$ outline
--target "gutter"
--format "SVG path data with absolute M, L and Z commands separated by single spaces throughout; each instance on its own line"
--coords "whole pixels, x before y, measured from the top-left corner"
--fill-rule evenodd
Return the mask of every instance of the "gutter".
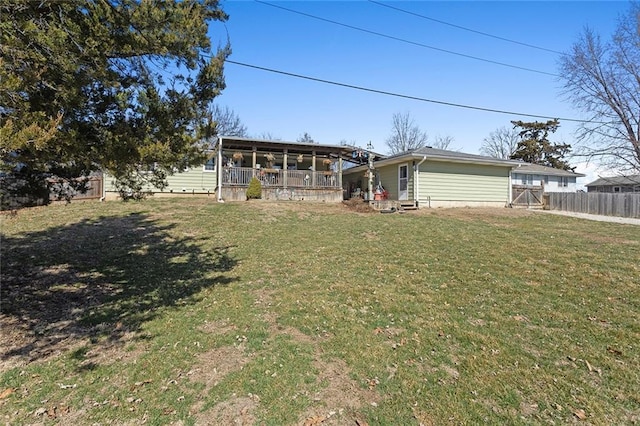
M 102 185 L 101 191 L 101 195 L 100 202 L 104 202 L 106 199 L 106 180 L 105 173 L 103 170 L 101 173 L 101 187 Z

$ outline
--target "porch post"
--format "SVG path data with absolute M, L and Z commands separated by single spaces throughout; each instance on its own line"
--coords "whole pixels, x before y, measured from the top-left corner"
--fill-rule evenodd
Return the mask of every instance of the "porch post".
M 252 168 L 254 169 L 256 168 L 257 160 L 257 147 L 254 145 L 252 148 Z
M 219 137 L 218 142 L 218 148 L 216 166 L 215 164 L 216 169 L 218 189 L 217 194 L 217 202 L 223 202 L 222 195 L 222 175 L 223 171 L 222 156 L 222 137 Z
M 373 195 L 374 173 L 374 164 L 373 157 L 370 153 L 368 167 L 369 172 L 368 181 L 368 200 L 369 202 L 373 201 Z
M 283 153 L 283 167 L 282 165 L 283 171 L 283 186 L 286 190 L 287 187 L 288 163 L 288 150 L 284 148 Z
M 316 151 L 314 151 L 316 150 L 312 151 L 312 180 L 311 184 L 315 189 L 316 185 Z
M 342 188 L 342 174 L 343 160 L 341 156 L 340 155 L 338 162 L 338 187 L 341 188 Z

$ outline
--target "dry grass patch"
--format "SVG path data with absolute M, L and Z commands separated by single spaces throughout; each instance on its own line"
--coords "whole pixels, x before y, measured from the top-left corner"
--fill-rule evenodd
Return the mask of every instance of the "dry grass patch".
M 255 396 L 250 396 L 242 397 L 235 396 L 217 404 L 211 409 L 195 415 L 195 421 L 197 425 L 217 426 L 222 425 L 252 426 L 259 423 L 258 418 L 255 413 L 259 405 L 259 399 Z

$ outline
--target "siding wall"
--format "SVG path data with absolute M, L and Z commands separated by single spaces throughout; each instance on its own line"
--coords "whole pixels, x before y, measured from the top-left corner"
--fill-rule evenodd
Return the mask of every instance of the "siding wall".
M 394 200 L 398 200 L 398 186 L 399 166 L 402 164 L 408 164 L 408 200 L 413 200 L 414 193 L 413 188 L 414 180 L 412 162 L 408 162 L 406 163 L 399 163 L 381 167 L 376 170 L 379 181 L 380 181 L 385 189 L 389 192 L 388 199 Z
M 576 192 L 577 188 L 576 181 L 576 177 L 567 177 L 568 182 L 568 186 L 561 186 L 560 183 L 561 177 L 557 176 L 547 176 L 547 182 L 544 183 L 545 192 Z M 515 185 L 524 185 L 541 186 L 543 181 L 545 180 L 545 175 L 535 175 L 518 173 L 514 172 L 512 175 L 512 183 Z M 530 176 L 532 180 L 525 179 L 524 176 Z
M 420 166 L 418 203 L 420 207 L 433 206 L 490 205 L 503 206 L 508 203 L 509 195 L 509 167 L 441 162 L 427 160 Z
M 192 193 L 201 194 L 214 193 L 216 188 L 216 173 L 213 171 L 204 171 L 202 166 L 198 166 L 183 172 L 177 173 L 167 178 L 169 185 L 162 191 L 165 193 Z M 105 174 L 104 178 L 105 192 L 115 192 L 114 177 Z M 148 188 L 155 192 L 160 192 L 158 189 Z

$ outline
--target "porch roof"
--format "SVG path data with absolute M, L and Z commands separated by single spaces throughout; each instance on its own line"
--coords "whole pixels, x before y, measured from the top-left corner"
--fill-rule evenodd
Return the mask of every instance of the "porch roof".
M 353 159 L 353 152 L 361 149 L 353 146 L 345 145 L 330 145 L 311 143 L 284 141 L 269 140 L 231 136 L 220 136 L 213 147 L 214 151 L 218 150 L 221 145 L 223 149 L 234 150 L 252 150 L 254 145 L 259 152 L 270 151 L 280 151 L 287 149 L 290 153 L 311 155 L 315 151 L 316 155 L 321 156 L 327 156 L 335 158 L 341 158 L 346 161 L 357 164 L 362 164 L 366 160 Z M 378 154 L 374 154 L 377 158 L 382 157 Z

